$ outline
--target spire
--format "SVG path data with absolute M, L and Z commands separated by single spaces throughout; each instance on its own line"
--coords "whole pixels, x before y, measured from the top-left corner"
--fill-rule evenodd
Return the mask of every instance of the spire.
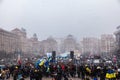
M 38 40 L 37 34 L 35 32 L 33 35 L 33 39 L 36 40 Z
M 26 33 L 26 29 L 22 28 L 21 27 L 21 31 Z
M 37 38 L 37 34 L 35 32 L 33 35 L 33 38 Z

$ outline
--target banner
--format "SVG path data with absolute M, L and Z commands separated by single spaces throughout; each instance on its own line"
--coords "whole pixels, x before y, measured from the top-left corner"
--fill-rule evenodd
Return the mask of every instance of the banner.
M 18 56 L 17 62 L 20 66 L 21 64 L 21 57 L 19 53 Z
M 52 56 L 52 53 L 47 53 L 47 56 L 48 58 Z

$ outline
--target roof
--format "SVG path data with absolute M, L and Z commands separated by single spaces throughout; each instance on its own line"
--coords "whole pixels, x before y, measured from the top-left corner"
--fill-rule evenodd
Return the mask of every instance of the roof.
M 11 31 L 20 31 L 21 33 L 21 30 L 17 28 L 16 28 Z

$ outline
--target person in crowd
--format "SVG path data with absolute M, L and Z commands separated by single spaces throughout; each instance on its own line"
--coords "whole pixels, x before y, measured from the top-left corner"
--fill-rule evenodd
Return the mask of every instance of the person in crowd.
M 34 76 L 34 68 L 31 68 L 30 71 L 30 80 L 34 80 L 35 79 Z
M 107 71 L 105 66 L 103 66 L 100 71 L 100 80 L 105 80 L 106 71 Z
M 117 71 L 117 79 L 120 79 L 120 66 L 119 64 Z
M 85 72 L 86 78 L 89 78 L 91 73 L 91 71 L 90 66 L 86 65 L 85 66 Z
M 18 66 L 16 66 L 13 72 L 13 80 L 17 80 L 18 76 L 18 70 L 19 72 Z
M 62 75 L 63 71 L 62 70 L 62 66 L 58 65 L 57 66 L 57 80 L 62 80 Z
M 34 69 L 34 78 L 35 80 L 39 80 L 39 70 L 38 69 Z
M 85 68 L 82 64 L 80 67 L 80 69 L 81 79 L 84 80 L 85 78 Z
M 78 76 L 76 77 L 80 78 L 81 77 L 80 74 L 80 65 L 78 65 L 77 68 L 77 74 Z
M 106 74 L 106 78 L 109 80 L 116 80 L 116 74 L 114 70 L 111 66 L 109 66 Z
M 92 79 L 97 78 L 97 72 L 96 74 L 97 70 L 97 66 L 95 65 L 91 65 L 91 77 Z

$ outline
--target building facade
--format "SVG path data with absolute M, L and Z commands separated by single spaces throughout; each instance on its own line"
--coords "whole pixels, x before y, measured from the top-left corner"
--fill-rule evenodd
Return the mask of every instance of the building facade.
M 45 40 L 41 41 L 40 46 L 40 53 L 45 55 L 47 53 L 51 53 L 52 51 L 56 51 L 57 54 L 58 52 L 58 46 L 57 41 L 52 37 L 50 37 Z
M 37 55 L 41 55 L 41 56 L 46 54 L 47 53 L 54 51 L 56 51 L 58 54 L 58 47 L 57 42 L 54 38 L 50 37 L 45 40 L 41 41 L 39 41 L 37 36 L 36 34 L 32 34 L 34 35 L 30 38 L 27 37 L 27 35 L 26 30 L 22 28 L 23 29 L 14 28 L 16 29 L 14 29 L 11 31 L 10 32 L 2 29 L 0 29 L 0 52 L 5 53 L 18 53 L 18 52 L 22 53 L 24 57 L 25 57 L 29 56 L 28 57 L 32 55 L 32 56 Z
M 29 39 L 28 40 L 29 44 L 28 42 L 29 48 L 27 49 L 30 49 L 26 51 L 30 51 L 28 53 L 36 55 L 40 55 L 40 40 L 39 42 L 38 38 L 36 34 L 33 34 L 33 37 Z
M 20 45 L 21 46 L 20 50 L 22 53 L 26 53 L 27 51 L 27 47 L 29 47 L 27 44 L 28 41 L 27 40 L 26 31 L 21 29 L 21 30 L 17 28 L 16 28 L 11 31 L 12 33 L 17 35 L 19 37 Z
M 116 43 L 117 49 L 120 49 L 120 26 L 118 26 L 117 29 L 118 30 L 114 33 L 116 37 Z
M 87 38 L 83 38 L 83 40 L 81 42 L 82 48 L 81 46 L 82 50 L 82 53 L 85 54 L 99 54 L 100 52 L 100 40 L 96 38 L 90 37 L 85 37 Z
M 7 54 L 12 53 L 18 52 L 20 49 L 21 47 L 20 42 L 19 38 L 20 39 L 16 34 L 14 34 L 11 32 L 1 29 L 0 30 L 0 52 L 3 53 L 3 52 Z
M 91 54 L 95 54 L 108 53 L 113 53 L 115 49 L 115 39 L 113 35 L 111 34 L 105 34 L 101 35 L 101 38 L 94 38 L 90 37 L 82 38 L 84 39 L 80 42 L 81 46 L 82 53 Z
M 115 45 L 115 39 L 113 35 L 111 34 L 105 34 L 101 35 L 101 49 L 102 53 L 112 53 L 114 51 Z
M 3 53 L 15 53 L 20 52 L 27 55 L 45 55 L 45 54 L 50 52 L 55 51 L 58 53 L 63 53 L 71 51 L 75 51 L 81 53 L 95 54 L 106 53 L 111 53 L 115 48 L 115 39 L 113 35 L 109 34 L 107 34 L 101 35 L 101 36 L 100 40 L 99 38 L 89 37 L 83 38 L 83 40 L 78 44 L 76 40 L 73 35 L 68 35 L 67 37 L 58 39 L 51 37 L 47 38 L 46 40 L 40 41 L 39 42 L 38 38 L 36 34 L 33 35 L 33 37 L 29 38 L 27 36 L 26 30 L 22 28 L 23 29 L 14 28 L 11 32 L 1 29 L 0 30 L 0 52 Z M 116 43 L 117 49 L 119 49 L 120 51 L 120 29 L 119 27 L 115 34 L 116 36 Z
M 19 39 L 21 47 L 21 52 L 25 55 L 29 56 L 30 55 L 39 55 L 40 53 L 40 40 L 39 42 L 36 34 L 33 34 L 33 37 L 29 38 L 27 36 L 26 30 L 24 29 L 19 29 L 15 28 L 17 29 L 12 30 L 12 33 L 17 34 L 19 37 Z
M 61 50 L 62 53 L 73 51 L 79 50 L 78 44 L 76 40 L 73 35 L 68 35 L 63 41 L 62 43 Z

